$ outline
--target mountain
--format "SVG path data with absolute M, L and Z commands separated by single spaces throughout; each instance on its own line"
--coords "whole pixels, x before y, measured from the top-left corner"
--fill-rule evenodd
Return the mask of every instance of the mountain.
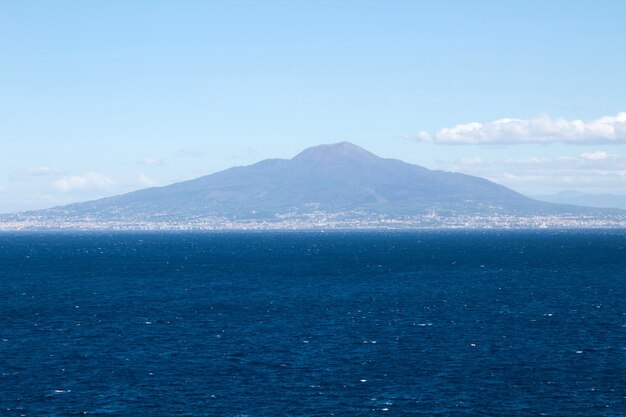
M 559 193 L 548 195 L 540 195 L 534 196 L 535 199 L 552 203 L 576 205 L 581 206 L 601 208 L 616 208 L 626 210 L 626 195 L 610 194 L 594 194 L 568 190 Z
M 341 217 L 342 225 L 360 225 L 392 219 L 421 218 L 438 219 L 434 223 L 461 216 L 541 216 L 568 213 L 587 213 L 588 209 L 571 206 L 565 206 L 534 200 L 505 187 L 479 177 L 428 169 L 393 159 L 381 158 L 351 143 L 342 142 L 337 144 L 316 146 L 305 150 L 291 159 L 268 159 L 249 166 L 236 167 L 195 179 L 161 187 L 150 188 L 112 197 L 33 212 L 19 214 L 8 220 L 18 224 L 71 226 L 75 224 L 90 225 L 103 222 L 140 223 L 178 224 L 229 225 L 233 222 L 304 218 L 303 224 L 327 224 Z M 460 225 L 474 224 L 469 219 Z
M 150 188 L 118 196 L 52 209 L 72 215 L 85 214 L 105 216 L 117 215 L 132 217 L 139 213 L 146 218 L 211 214 L 226 216 L 261 217 L 297 210 L 363 210 L 377 212 L 410 213 L 435 206 L 454 208 L 482 205 L 497 206 L 512 210 L 545 207 L 549 205 L 539 203 L 509 189 L 484 179 L 462 174 L 431 170 L 397 160 L 381 158 L 351 143 L 344 142 L 308 148 L 290 160 L 276 159 L 265 160 L 250 166 L 237 167 L 199 178 L 163 187 Z

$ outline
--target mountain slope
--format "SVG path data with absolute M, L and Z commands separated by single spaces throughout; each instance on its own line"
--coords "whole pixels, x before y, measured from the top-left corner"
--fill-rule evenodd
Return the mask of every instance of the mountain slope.
M 151 188 L 113 197 L 60 207 L 40 212 L 45 216 L 86 217 L 106 220 L 117 219 L 180 220 L 209 216 L 248 218 L 273 218 L 277 213 L 321 211 L 360 211 L 393 215 L 418 215 L 433 210 L 443 210 L 451 213 L 548 213 L 562 211 L 564 207 L 531 199 L 507 188 L 482 178 L 462 174 L 431 170 L 397 160 L 381 158 L 353 144 L 343 142 L 309 148 L 289 160 L 277 159 L 265 160 L 249 166 L 231 168 L 211 175 L 162 187 Z

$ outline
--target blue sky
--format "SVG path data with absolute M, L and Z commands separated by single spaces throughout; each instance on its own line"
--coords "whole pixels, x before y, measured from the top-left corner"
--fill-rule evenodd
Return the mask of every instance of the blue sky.
M 397 158 L 435 169 L 453 170 L 483 176 L 528 194 L 543 194 L 568 189 L 626 194 L 626 55 L 624 51 L 626 2 L 538 1 L 512 2 L 427 1 L 203 2 L 199 1 L 19 2 L 0 2 L 0 212 L 44 207 L 120 193 L 153 185 L 162 185 L 273 157 L 289 158 L 308 146 L 348 140 L 383 156 Z

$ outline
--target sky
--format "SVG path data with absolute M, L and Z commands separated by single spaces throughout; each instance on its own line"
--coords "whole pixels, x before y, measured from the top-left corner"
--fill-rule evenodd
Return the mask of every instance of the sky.
M 85 2 L 59 1 L 0 1 L 0 212 L 43 208 L 177 182 L 269 158 L 291 158 L 306 147 L 349 140 L 383 157 L 399 159 L 427 167 L 482 176 L 529 195 L 551 194 L 565 190 L 626 195 L 626 55 L 624 51 L 626 2 L 614 1 L 311 1 L 127 1 Z

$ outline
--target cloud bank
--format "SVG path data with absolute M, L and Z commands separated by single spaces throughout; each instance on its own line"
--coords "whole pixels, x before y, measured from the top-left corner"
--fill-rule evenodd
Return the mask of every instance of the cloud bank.
M 155 166 L 165 166 L 166 164 L 164 159 L 160 158 L 148 157 L 144 157 L 146 158 L 141 158 L 137 160 L 138 165 Z
M 621 112 L 614 116 L 604 116 L 591 121 L 573 120 L 562 118 L 552 118 L 545 116 L 529 119 L 523 119 L 505 118 L 486 123 L 473 122 L 444 128 L 432 135 L 425 131 L 420 132 L 412 139 L 443 144 L 476 145 L 529 144 L 563 143 L 584 145 L 589 144 L 626 144 L 626 112 Z
M 441 165 L 442 169 L 460 172 L 480 176 L 513 188 L 520 191 L 532 194 L 550 193 L 569 189 L 595 193 L 603 192 L 614 193 L 623 193 L 618 190 L 626 190 L 626 156 L 620 154 L 610 153 L 604 150 L 591 151 L 573 155 L 550 157 L 532 157 L 480 162 L 480 158 L 465 158 Z
M 106 176 L 93 172 L 89 172 L 83 175 L 75 175 L 61 178 L 53 182 L 53 187 L 58 190 L 65 192 L 75 191 L 75 190 L 98 189 L 104 189 L 109 188 L 115 183 L 112 179 Z

